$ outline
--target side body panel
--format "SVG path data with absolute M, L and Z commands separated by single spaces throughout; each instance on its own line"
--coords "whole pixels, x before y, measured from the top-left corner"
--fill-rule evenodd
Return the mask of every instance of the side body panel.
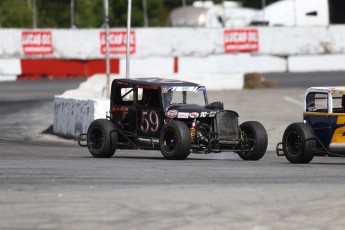
M 304 119 L 312 128 L 315 134 L 320 140 L 323 144 L 326 147 L 332 152 L 341 152 L 345 153 L 345 113 L 333 113 L 329 114 L 321 113 L 306 112 L 304 115 Z
M 323 113 L 307 112 L 308 113 L 304 113 L 304 119 L 308 125 L 312 128 L 315 134 L 323 144 L 325 147 L 329 147 L 330 142 L 335 128 L 334 126 L 335 122 L 336 124 L 337 116 L 328 116 L 328 114 L 327 113 Z
M 138 136 L 157 138 L 159 137 L 160 131 L 162 127 L 164 124 L 164 114 L 163 110 L 158 107 L 146 107 L 138 106 L 136 115 L 138 123 Z

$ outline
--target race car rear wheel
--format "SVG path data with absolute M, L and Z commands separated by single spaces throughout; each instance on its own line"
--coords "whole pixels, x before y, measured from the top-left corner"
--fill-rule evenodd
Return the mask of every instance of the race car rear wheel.
M 98 119 L 93 121 L 90 125 L 88 129 L 87 136 L 87 142 L 88 148 L 91 154 L 96 158 L 109 158 L 113 156 L 116 150 L 117 140 L 117 134 L 114 130 L 114 126 L 112 122 L 106 119 Z
M 191 141 L 191 137 L 187 125 L 182 122 L 178 121 L 171 121 L 163 126 L 160 135 L 160 147 L 162 154 L 166 159 L 175 160 L 179 160 L 186 159 L 190 153 Z
M 261 159 L 264 155 L 266 151 L 268 143 L 268 139 L 266 130 L 261 123 L 260 123 L 256 121 L 249 121 L 242 123 L 240 126 L 241 131 L 243 131 L 245 135 L 245 137 L 248 141 L 246 142 L 248 143 L 251 150 L 250 151 L 246 151 L 238 152 L 239 156 L 244 160 L 257 160 Z
M 310 162 L 313 158 L 315 153 L 316 141 L 314 138 L 314 134 L 312 128 L 308 125 L 304 123 L 291 123 L 286 129 L 283 135 L 283 149 L 285 157 L 292 163 L 298 163 L 305 164 Z

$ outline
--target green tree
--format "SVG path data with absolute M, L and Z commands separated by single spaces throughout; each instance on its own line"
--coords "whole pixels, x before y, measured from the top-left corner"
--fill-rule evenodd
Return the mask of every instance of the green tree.
M 36 0 L 37 4 L 37 26 L 41 28 L 63 28 L 70 27 L 70 0 Z
M 1 27 L 5 28 L 18 27 L 24 28 L 28 28 L 32 27 L 32 8 L 30 4 L 25 0 L 2 0 L 0 4 L 0 23 Z
M 103 0 L 75 0 L 75 25 L 79 28 L 97 28 L 101 27 L 104 21 L 104 5 Z M 111 18 L 112 14 L 110 11 L 110 16 Z
M 36 0 L 36 6 L 37 24 L 38 28 L 71 28 L 71 15 L 70 8 L 71 0 Z M 33 23 L 33 11 L 32 0 L 0 0 L 0 23 L 1 27 L 10 28 L 31 28 Z M 79 28 L 98 28 L 102 26 L 104 19 L 104 0 L 74 0 L 75 5 L 74 16 L 74 23 Z M 184 1 L 188 6 L 193 4 L 194 0 L 147 0 L 147 13 L 150 27 L 167 26 L 169 12 L 174 8 L 181 7 Z M 126 27 L 127 21 L 127 0 L 109 0 L 109 18 L 111 27 Z M 144 26 L 143 0 L 132 0 L 132 27 L 140 27 Z M 245 0 L 238 0 L 244 7 L 261 8 L 261 1 Z M 266 0 L 267 5 L 278 0 Z M 223 0 L 214 0 L 214 3 L 219 4 Z
M 243 0 L 241 1 L 244 7 L 254 8 L 261 9 L 262 7 L 262 1 L 258 0 L 257 1 L 249 0 Z M 277 0 L 266 0 L 266 5 L 268 5 L 274 2 L 279 1 Z
M 147 0 L 147 6 L 149 25 L 152 26 L 167 26 L 167 21 L 168 9 L 164 5 L 162 0 Z M 127 0 L 110 0 L 111 13 L 110 14 L 110 25 L 113 27 L 125 27 L 127 24 L 127 4 L 128 4 Z M 133 27 L 140 27 L 144 26 L 143 0 L 132 0 L 132 15 L 131 19 Z

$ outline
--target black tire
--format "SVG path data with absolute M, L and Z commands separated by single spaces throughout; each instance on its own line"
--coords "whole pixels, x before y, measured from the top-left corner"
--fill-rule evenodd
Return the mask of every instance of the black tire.
M 283 149 L 285 157 L 287 158 L 289 162 L 293 163 L 306 164 L 310 162 L 313 158 L 315 154 L 316 140 L 312 138 L 314 138 L 314 134 L 312 128 L 308 125 L 304 123 L 291 123 L 286 129 L 283 135 Z
M 191 141 L 190 133 L 188 128 L 186 124 L 180 121 L 171 121 L 163 126 L 160 135 L 160 147 L 162 154 L 166 159 L 173 160 L 182 160 L 187 158 L 190 153 Z
M 113 124 L 110 120 L 104 119 L 98 119 L 93 121 L 90 125 L 88 129 L 87 136 L 87 142 L 88 148 L 93 157 L 98 158 L 109 158 L 113 156 L 116 150 L 117 140 L 117 134 L 114 130 L 115 128 Z
M 264 155 L 267 149 L 268 141 L 267 133 L 265 128 L 264 128 L 262 124 L 256 121 L 249 121 L 242 123 L 240 126 L 241 131 L 245 132 L 246 137 L 254 140 L 254 144 L 252 142 L 250 147 L 254 148 L 250 151 L 246 151 L 238 152 L 239 156 L 244 160 L 249 160 L 253 161 L 261 159 Z

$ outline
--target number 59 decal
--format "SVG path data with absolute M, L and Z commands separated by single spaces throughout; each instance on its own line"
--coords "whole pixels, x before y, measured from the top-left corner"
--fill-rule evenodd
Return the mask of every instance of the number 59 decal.
M 160 124 L 159 119 L 159 117 L 156 111 L 143 111 L 142 114 L 141 124 L 140 128 L 142 132 L 157 132 Z

